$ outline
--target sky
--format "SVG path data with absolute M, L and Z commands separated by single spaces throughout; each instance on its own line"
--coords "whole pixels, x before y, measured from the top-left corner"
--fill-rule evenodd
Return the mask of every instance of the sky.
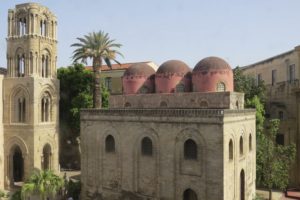
M 108 33 L 111 38 L 122 44 L 121 51 L 124 56 L 117 59 L 122 63 L 133 62 L 152 61 L 159 65 L 168 60 L 173 59 L 184 61 L 192 68 L 202 59 L 209 56 L 217 56 L 226 60 L 232 67 L 247 65 L 290 50 L 300 44 L 300 27 L 299 23 L 300 15 L 299 9 L 300 5 L 299 0 L 197 0 L 87 0 L 36 0 L 36 2 L 48 7 L 58 17 L 58 67 L 65 67 L 72 64 L 71 56 L 74 49 L 69 46 L 77 41 L 76 37 L 81 37 L 91 32 L 102 30 Z M 0 67 L 6 67 L 6 52 L 7 18 L 8 9 L 12 8 L 16 5 L 27 1 L 15 0 L 0 0 Z

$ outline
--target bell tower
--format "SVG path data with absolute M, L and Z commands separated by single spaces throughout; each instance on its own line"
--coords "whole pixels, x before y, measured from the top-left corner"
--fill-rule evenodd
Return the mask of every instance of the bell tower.
M 35 3 L 17 4 L 15 8 L 8 11 L 7 59 L 7 74 L 3 81 L 3 89 L 4 103 L 3 110 L 5 114 L 3 118 L 4 130 L 4 150 L 5 162 L 4 166 L 5 182 L 6 187 L 25 180 L 31 174 L 34 169 L 49 169 L 58 172 L 59 168 L 58 159 L 58 117 L 59 95 L 59 82 L 56 76 L 57 46 L 57 21 L 56 17 L 48 8 Z

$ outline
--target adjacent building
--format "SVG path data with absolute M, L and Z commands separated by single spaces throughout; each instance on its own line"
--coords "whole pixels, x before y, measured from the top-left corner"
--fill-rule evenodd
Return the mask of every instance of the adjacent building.
M 148 61 L 144 61 L 146 62 L 125 63 L 119 64 L 112 64 L 112 66 L 111 68 L 106 65 L 103 65 L 101 69 L 101 73 L 100 75 L 102 79 L 104 86 L 107 88 L 111 95 L 113 95 L 122 94 L 123 90 L 122 85 L 122 77 L 127 68 L 134 64 L 142 64 L 142 63 L 150 65 L 152 68 L 156 70 L 158 67 L 154 62 Z M 86 69 L 92 71 L 92 66 L 87 66 Z
M 0 188 L 9 188 L 17 182 L 22 182 L 36 169 L 50 169 L 56 172 L 59 172 L 58 153 L 58 113 L 59 91 L 59 82 L 56 78 L 57 43 L 56 34 L 57 20 L 54 14 L 45 7 L 35 3 L 17 4 L 15 8 L 8 11 L 7 59 L 7 70 L 6 75 L 0 75 L 0 180 Z M 1 68 L 1 74 L 6 73 Z
M 278 144 L 285 145 L 295 143 L 297 147 L 297 153 L 295 165 L 293 167 L 290 174 L 291 185 L 299 187 L 300 185 L 300 119 L 300 87 L 299 83 L 300 73 L 300 45 L 291 50 L 250 65 L 242 67 L 243 73 L 249 75 L 256 77 L 257 81 L 263 80 L 267 88 L 266 97 L 266 114 L 268 118 L 277 118 L 281 120 L 280 130 L 276 140 Z
M 220 199 L 233 200 L 251 200 L 255 197 L 256 157 L 255 110 L 244 109 L 244 94 L 233 92 L 233 75 L 231 67 L 222 59 L 215 57 L 210 57 L 202 60 L 197 64 L 193 71 L 183 62 L 176 60 L 171 60 L 164 63 L 156 71 L 150 66 L 145 63 L 133 64 L 125 71 L 122 79 L 123 85 L 123 94 L 110 96 L 110 109 L 86 109 L 81 111 L 82 183 L 82 199 L 92 199 L 96 197 L 109 200 L 118 199 L 127 199 L 146 200 L 153 199 L 175 200 Z

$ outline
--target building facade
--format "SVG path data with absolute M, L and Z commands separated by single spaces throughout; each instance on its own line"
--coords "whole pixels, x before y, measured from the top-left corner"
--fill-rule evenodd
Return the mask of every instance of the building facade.
M 123 76 L 124 95 L 110 96 L 110 109 L 86 109 L 81 112 L 82 182 L 82 199 L 92 199 L 96 197 L 109 200 L 118 199 L 134 199 L 195 200 L 199 199 L 232 200 L 251 200 L 255 197 L 256 161 L 255 111 L 244 109 L 244 94 L 233 92 L 233 81 L 231 68 L 224 60 L 214 57 L 204 59 L 197 64 L 193 71 L 183 62 L 174 60 L 163 63 L 156 72 L 145 64 L 133 65 L 127 69 Z M 205 83 L 198 80 L 205 79 Z
M 1 97 L 2 101 L 0 117 L 1 122 L 0 151 L 3 155 L 0 155 L 0 186 L 8 188 L 18 182 L 22 182 L 36 169 L 50 169 L 56 172 L 59 172 L 58 154 L 58 119 L 59 97 L 59 81 L 56 79 L 57 41 L 56 31 L 57 21 L 56 17 L 45 7 L 35 3 L 18 4 L 14 9 L 9 10 L 8 16 L 7 57 L 7 74 L 0 79 Z
M 244 74 L 256 77 L 257 81 L 263 80 L 267 88 L 266 95 L 266 114 L 268 118 L 276 118 L 280 119 L 280 129 L 276 139 L 278 144 L 287 145 L 292 143 L 296 144 L 297 150 L 296 161 L 290 173 L 290 184 L 297 187 L 300 187 L 300 124 L 300 87 L 299 83 L 300 73 L 300 47 L 298 46 L 289 51 L 264 60 L 241 68 Z

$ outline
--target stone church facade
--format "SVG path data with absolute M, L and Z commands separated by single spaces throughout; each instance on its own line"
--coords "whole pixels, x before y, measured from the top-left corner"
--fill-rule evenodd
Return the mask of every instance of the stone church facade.
M 192 72 L 186 64 L 180 61 L 173 60 L 163 63 L 156 71 L 146 64 L 135 64 L 128 68 L 123 74 L 123 95 L 110 96 L 110 109 L 87 109 L 81 111 L 82 183 L 82 199 L 92 199 L 97 198 L 110 200 L 117 199 L 129 199 L 146 200 L 150 199 L 175 200 L 223 199 L 230 200 L 251 200 L 255 197 L 256 157 L 255 111 L 244 109 L 244 94 L 233 92 L 233 76 L 231 68 L 224 60 L 214 57 L 210 57 L 202 60 L 198 63 Z
M 8 188 L 18 182 L 22 182 L 31 174 L 34 169 L 50 169 L 56 172 L 59 172 L 58 153 L 58 134 L 59 82 L 56 76 L 57 45 L 56 32 L 57 20 L 55 16 L 45 7 L 35 3 L 18 4 L 14 9 L 9 10 L 8 17 L 7 56 L 7 74 L 0 77 L 0 106 L 1 110 L 0 119 L 0 188 Z

